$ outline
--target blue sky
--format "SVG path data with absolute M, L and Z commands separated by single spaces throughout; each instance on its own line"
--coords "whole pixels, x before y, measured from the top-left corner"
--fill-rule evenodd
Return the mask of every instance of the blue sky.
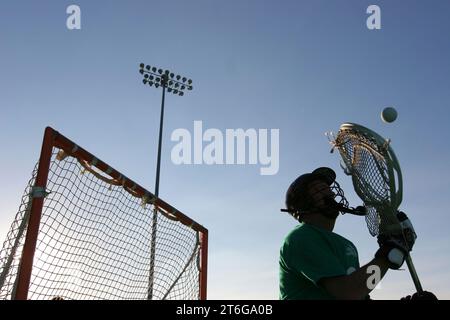
M 362 124 L 391 139 L 402 168 L 404 179 L 404 199 L 401 207 L 411 218 L 419 235 L 412 255 L 424 287 L 442 298 L 450 298 L 450 236 L 447 231 L 450 182 L 449 121 L 450 45 L 448 41 L 450 3 L 446 1 L 327 1 L 323 0 L 293 1 L 175 1 L 2 1 L 0 5 L 0 146 L 2 153 L 0 160 L 0 238 L 4 239 L 19 205 L 21 196 L 40 151 L 44 128 L 50 125 L 151 191 L 154 186 L 161 91 L 142 86 L 138 66 L 141 61 L 193 78 L 194 90 L 183 97 L 167 95 L 164 131 L 160 196 L 210 230 L 208 296 L 212 299 L 276 299 L 278 295 L 278 251 L 284 237 L 297 223 L 278 210 L 283 207 L 285 190 L 298 175 L 323 165 L 334 168 L 351 204 L 360 205 L 349 180 L 339 168 L 338 154 L 331 154 L 324 132 L 338 129 L 340 124 L 348 121 Z M 259 165 L 174 165 L 170 159 L 171 133 L 180 127 L 193 131 L 194 120 L 202 120 L 204 129 L 280 129 L 280 168 L 276 175 L 260 176 Z M 368 262 L 378 247 L 360 217 L 340 216 L 335 231 L 354 242 L 358 249 L 361 263 Z M 372 296 L 376 299 L 397 299 L 415 290 L 407 270 L 389 273 Z M 68 30 L 66 9 L 71 3 L 81 7 L 81 30 Z M 381 30 L 368 30 L 366 9 L 371 3 L 381 7 Z M 399 113 L 398 121 L 384 124 L 379 117 L 382 108 L 393 105 Z

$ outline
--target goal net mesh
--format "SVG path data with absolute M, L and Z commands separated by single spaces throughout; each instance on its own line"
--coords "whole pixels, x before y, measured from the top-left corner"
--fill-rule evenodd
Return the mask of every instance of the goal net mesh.
M 60 157 L 61 151 L 54 146 L 52 153 L 39 229 L 28 292 L 28 299 L 51 299 L 57 297 L 64 299 L 148 299 L 150 294 L 150 299 L 199 299 L 200 250 L 199 232 L 179 221 L 169 214 L 158 209 L 147 199 L 138 196 L 131 190 L 118 183 L 111 183 L 106 179 L 99 179 L 94 167 L 86 169 L 86 165 L 73 156 Z M 37 164 L 24 193 L 19 210 L 10 228 L 0 253 L 0 299 L 10 299 L 14 297 L 29 218 L 32 198 L 42 191 L 34 188 L 37 171 Z

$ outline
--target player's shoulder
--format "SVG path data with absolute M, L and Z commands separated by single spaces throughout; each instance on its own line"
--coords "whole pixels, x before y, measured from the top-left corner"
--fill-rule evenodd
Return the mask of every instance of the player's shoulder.
M 320 234 L 317 229 L 310 225 L 305 223 L 301 223 L 301 224 L 295 227 L 286 237 L 285 242 L 288 243 L 296 242 L 300 241 L 302 242 L 309 239 L 312 239 L 320 237 Z

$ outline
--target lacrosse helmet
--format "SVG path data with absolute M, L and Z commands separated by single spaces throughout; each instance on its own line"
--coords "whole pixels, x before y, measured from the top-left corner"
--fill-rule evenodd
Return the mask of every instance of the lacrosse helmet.
M 325 182 L 330 186 L 332 185 L 336 178 L 336 173 L 331 168 L 325 167 L 321 167 L 314 170 L 313 172 L 304 174 L 299 176 L 289 187 L 286 194 L 286 201 L 285 201 L 288 212 L 304 211 L 308 211 L 312 209 L 314 204 L 312 200 L 307 191 L 308 187 L 310 183 L 316 180 L 321 180 Z

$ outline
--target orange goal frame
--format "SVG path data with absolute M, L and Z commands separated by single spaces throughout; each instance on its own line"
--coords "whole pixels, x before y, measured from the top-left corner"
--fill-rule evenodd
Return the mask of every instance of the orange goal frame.
M 208 248 L 208 230 L 190 218 L 161 199 L 156 197 L 150 192 L 145 189 L 105 163 L 58 132 L 50 127 L 46 127 L 34 187 L 39 190 L 46 190 L 46 188 L 52 153 L 54 147 L 61 149 L 65 153 L 89 164 L 114 180 L 121 183 L 125 189 L 137 197 L 147 197 L 154 206 L 161 212 L 191 228 L 199 233 L 200 247 L 199 295 L 200 300 L 205 300 L 207 297 L 207 270 Z M 26 300 L 30 283 L 34 257 L 43 207 L 45 199 L 44 195 L 33 197 L 32 201 L 29 221 L 20 266 L 18 272 L 18 278 L 16 294 L 14 298 L 20 300 Z

